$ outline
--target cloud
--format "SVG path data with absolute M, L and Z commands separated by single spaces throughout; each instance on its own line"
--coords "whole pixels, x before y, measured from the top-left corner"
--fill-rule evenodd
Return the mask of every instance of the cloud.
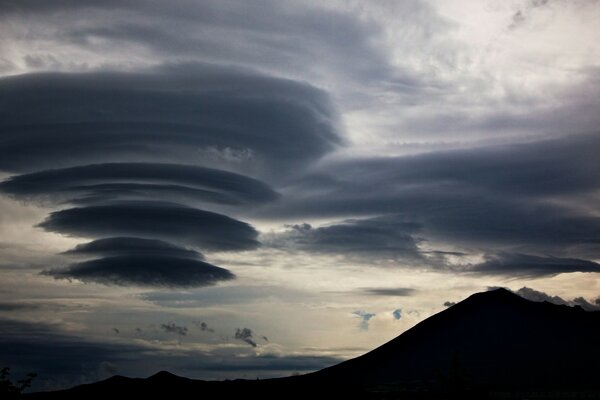
M 270 245 L 285 249 L 296 249 L 310 252 L 342 254 L 352 257 L 407 259 L 413 259 L 420 260 L 422 256 L 418 248 L 418 244 L 421 240 L 414 236 L 419 230 L 419 225 L 414 223 L 386 217 L 376 217 L 365 219 L 351 219 L 325 226 L 314 228 L 309 224 L 290 225 L 284 233 L 276 234 L 271 240 Z
M 0 301 L 0 312 L 6 312 L 19 311 L 19 312 L 35 310 L 42 308 L 41 304 L 32 303 L 17 301 L 12 301 L 8 302 L 4 301 Z
M 104 238 L 112 236 L 138 236 L 151 239 L 170 240 L 180 243 L 212 250 L 241 250 L 254 249 L 259 245 L 256 230 L 248 224 L 223 215 L 172 203 L 146 201 L 148 202 L 125 202 L 105 205 L 74 208 L 53 212 L 39 226 L 48 231 L 75 236 Z
M 361 318 L 360 329 L 366 331 L 369 329 L 369 323 L 370 319 L 371 319 L 377 315 L 374 313 L 367 312 L 363 310 L 358 310 L 353 312 L 352 313 L 352 314 Z
M 183 336 L 187 335 L 188 329 L 186 326 L 179 326 L 172 322 L 171 323 L 165 324 L 161 324 L 161 329 L 168 333 L 173 333 L 178 335 Z
M 125 200 L 142 200 L 159 198 L 167 201 L 195 203 L 199 202 L 232 205 L 247 205 L 264 203 L 275 200 L 278 196 L 269 186 L 262 182 L 236 173 L 190 165 L 158 163 L 143 163 L 114 163 L 86 165 L 61 169 L 53 169 L 13 176 L 0 184 L 0 191 L 18 199 L 37 200 L 46 203 L 51 200 L 60 203 L 66 202 L 77 204 L 104 204 L 110 201 Z
M 247 69 L 217 65 L 197 63 L 158 67 L 144 72 L 39 73 L 0 78 L 0 103 L 4 104 L 0 114 L 0 169 L 7 171 L 33 171 L 50 168 L 74 167 L 82 164 L 116 162 L 149 162 L 197 164 L 200 160 L 205 164 L 219 165 L 241 170 L 255 170 L 258 174 L 278 175 L 304 166 L 330 151 L 341 142 L 336 130 L 336 114 L 325 93 L 307 84 L 263 75 Z
M 209 327 L 207 323 L 203 321 L 193 321 L 194 324 L 198 327 L 199 327 L 202 332 L 214 333 L 215 331 L 214 329 Z
M 396 297 L 412 296 L 417 290 L 410 288 L 367 288 L 362 290 L 362 292 L 369 295 L 378 296 L 398 296 Z
M 472 266 L 471 271 L 490 274 L 497 274 L 513 276 L 533 277 L 552 276 L 562 273 L 577 272 L 600 272 L 600 264 L 588 260 L 553 257 L 546 257 L 516 253 L 508 253 L 505 252 L 486 256 L 486 261 Z
M 257 347 L 257 343 L 254 341 L 253 336 L 253 332 L 251 329 L 247 328 L 237 328 L 234 337 L 235 339 L 240 340 L 252 346 L 253 347 Z
M 582 297 L 578 297 L 571 300 L 566 300 L 558 296 L 552 296 L 544 292 L 538 291 L 534 289 L 527 287 L 523 287 L 514 292 L 515 293 L 524 298 L 532 301 L 541 302 L 545 301 L 550 303 L 559 305 L 578 306 L 582 308 L 587 311 L 593 311 L 600 310 L 600 305 L 596 304 L 592 304 Z
M 189 308 L 204 307 L 216 305 L 243 305 L 257 303 L 257 302 L 268 303 L 275 301 L 279 303 L 306 301 L 310 294 L 285 286 L 270 286 L 266 285 L 254 286 L 238 285 L 240 286 L 227 286 L 207 287 L 200 290 L 180 292 L 170 292 L 158 291 L 142 293 L 139 295 L 141 299 L 163 307 L 174 308 Z
M 285 235 L 289 242 L 299 248 L 334 250 L 352 252 L 352 247 L 370 250 L 374 258 L 380 250 L 382 257 L 390 256 L 390 251 L 397 256 L 444 258 L 444 254 L 421 254 L 418 248 L 425 240 L 432 243 L 443 243 L 456 249 L 473 248 L 486 249 L 491 253 L 517 245 L 521 252 L 548 253 L 567 258 L 573 251 L 580 257 L 596 258 L 599 254 L 596 243 L 600 233 L 600 219 L 593 212 L 593 193 L 600 189 L 600 162 L 594 154 L 600 143 L 599 135 L 579 135 L 504 145 L 491 145 L 468 149 L 436 151 L 407 156 L 358 159 L 352 158 L 334 160 L 324 164 L 286 190 L 286 200 L 269 208 L 269 212 L 282 218 L 331 218 L 352 216 L 351 220 L 320 229 L 305 225 L 294 225 Z M 325 244 L 320 245 L 316 240 L 322 236 Z M 350 244 L 344 249 L 345 240 Z
M 75 279 L 85 282 L 102 283 L 100 284 L 128 286 L 127 285 L 173 288 L 180 287 L 187 288 L 213 285 L 220 281 L 234 280 L 235 275 L 227 270 L 199 260 L 157 255 L 124 255 L 122 256 L 111 256 L 72 264 L 66 267 L 46 270 L 41 273 L 59 279 Z
M 111 238 L 101 239 L 78 245 L 74 248 L 63 253 L 65 255 L 86 257 L 95 256 L 112 256 L 135 255 L 145 255 L 149 256 L 154 255 L 203 260 L 203 255 L 197 251 L 177 246 L 167 242 L 160 240 L 147 239 L 131 237 L 115 237 Z
M 401 309 L 397 309 L 393 311 L 392 314 L 395 320 L 400 320 L 402 316 L 402 311 Z
M 457 304 L 455 303 L 457 302 L 448 301 L 446 301 L 443 303 L 444 307 L 451 307 Z

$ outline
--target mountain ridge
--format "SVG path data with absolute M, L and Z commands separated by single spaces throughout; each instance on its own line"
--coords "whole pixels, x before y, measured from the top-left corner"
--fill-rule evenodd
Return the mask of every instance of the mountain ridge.
M 420 393 L 418 398 L 434 398 L 441 393 L 462 393 L 462 398 L 468 398 L 465 393 L 477 394 L 507 391 L 540 390 L 563 391 L 593 390 L 600 396 L 600 385 L 597 381 L 596 364 L 600 357 L 600 312 L 584 310 L 578 307 L 531 301 L 505 289 L 496 289 L 491 291 L 478 293 L 422 321 L 388 342 L 363 355 L 315 372 L 299 376 L 251 381 L 242 380 L 226 381 L 200 381 L 181 377 L 162 371 L 146 379 L 116 378 L 59 392 L 40 393 L 29 395 L 35 398 L 76 398 L 92 392 L 110 393 L 115 391 L 134 393 L 215 393 L 233 395 L 250 393 L 273 398 L 293 393 L 343 395 L 348 398 L 379 398 L 377 393 L 394 393 L 401 398 L 411 398 Z

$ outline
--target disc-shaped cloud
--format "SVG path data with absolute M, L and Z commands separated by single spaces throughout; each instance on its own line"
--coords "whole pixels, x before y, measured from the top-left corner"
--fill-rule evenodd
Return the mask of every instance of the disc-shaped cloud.
M 11 171 L 31 171 L 93 163 L 121 161 L 173 162 L 189 164 L 226 164 L 239 170 L 253 169 L 269 175 L 279 175 L 306 165 L 334 148 L 341 141 L 336 132 L 335 113 L 325 92 L 307 84 L 267 76 L 245 69 L 205 64 L 186 64 L 133 73 L 111 72 L 28 74 L 0 79 L 0 169 Z
M 219 281 L 229 280 L 235 277 L 232 273 L 227 270 L 199 260 L 156 255 L 148 256 L 132 255 L 134 256 L 119 256 L 107 257 L 73 264 L 65 268 L 48 270 L 42 273 L 61 279 L 75 279 L 86 282 L 121 285 L 130 285 L 168 287 L 193 287 L 213 285 Z
M 97 256 L 119 256 L 128 255 L 149 256 L 154 255 L 204 260 L 203 255 L 197 251 L 185 248 L 160 240 L 136 238 L 134 237 L 116 237 L 112 238 L 100 239 L 91 242 L 77 245 L 76 247 L 63 253 L 67 255 L 84 257 Z
M 88 165 L 61 169 L 52 169 L 33 173 L 14 176 L 0 184 L 0 191 L 21 199 L 40 199 L 44 201 L 51 199 L 76 203 L 100 203 L 112 200 L 157 198 L 164 200 L 214 203 L 234 205 L 253 204 L 267 202 L 275 199 L 277 195 L 269 186 L 262 182 L 242 175 L 221 170 L 188 165 L 156 163 L 108 163 Z
M 257 239 L 258 233 L 251 225 L 223 215 L 172 203 L 156 202 L 124 202 L 106 205 L 72 208 L 51 213 L 39 226 L 46 230 L 73 236 L 97 238 L 105 238 L 117 236 L 128 236 L 171 241 L 210 250 L 244 250 L 256 248 L 259 243 Z

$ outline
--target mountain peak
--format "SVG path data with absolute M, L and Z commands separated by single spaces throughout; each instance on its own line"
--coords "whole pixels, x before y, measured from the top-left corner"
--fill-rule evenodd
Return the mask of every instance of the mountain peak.
M 154 380 L 165 380 L 170 379 L 168 380 L 180 378 L 178 376 L 164 370 L 162 370 L 151 376 L 147 379 Z

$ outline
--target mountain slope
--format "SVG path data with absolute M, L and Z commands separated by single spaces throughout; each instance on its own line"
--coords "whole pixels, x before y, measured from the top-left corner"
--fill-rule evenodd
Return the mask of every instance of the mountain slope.
M 528 387 L 533 388 L 564 387 L 575 388 L 593 386 L 598 380 L 597 364 L 600 359 L 600 312 L 585 312 L 580 308 L 533 302 L 522 298 L 505 289 L 498 289 L 493 291 L 475 294 L 463 301 L 427 319 L 386 344 L 364 355 L 306 376 L 317 381 L 329 382 L 347 380 L 369 384 L 394 383 L 406 387 L 430 386 L 442 384 L 450 379 L 462 379 L 465 384 L 502 388 Z

